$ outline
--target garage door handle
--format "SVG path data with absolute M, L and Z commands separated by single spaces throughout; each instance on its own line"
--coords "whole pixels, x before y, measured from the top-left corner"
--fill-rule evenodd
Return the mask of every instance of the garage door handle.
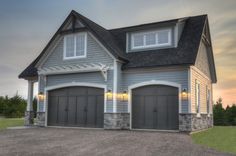
M 84 112 L 87 112 L 87 108 L 84 108 Z
M 156 108 L 155 110 L 154 108 L 153 112 L 157 112 Z
M 68 111 L 68 109 L 65 109 L 65 111 Z

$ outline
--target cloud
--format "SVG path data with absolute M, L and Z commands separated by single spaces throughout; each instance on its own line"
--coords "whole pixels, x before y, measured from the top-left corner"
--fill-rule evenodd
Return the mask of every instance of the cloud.
M 214 96 L 214 100 L 215 102 L 218 98 L 222 97 L 220 98 L 223 98 L 223 104 L 225 108 L 228 104 L 229 105 L 236 104 L 236 88 L 228 89 L 219 89 L 215 88 Z
M 10 1 L 0 1 L 0 18 L 1 22 L 0 37 L 0 71 L 1 75 L 0 86 L 0 95 L 7 94 L 13 95 L 18 90 L 22 95 L 26 96 L 27 92 L 27 82 L 23 80 L 19 80 L 17 76 L 41 51 L 72 9 L 76 10 L 94 21 L 107 28 L 111 28 L 127 26 L 138 24 L 158 21 L 188 16 L 203 14 L 208 14 L 211 32 L 218 79 L 218 83 L 214 85 L 215 91 L 215 99 L 220 96 L 224 98 L 227 104 L 235 101 L 236 75 L 236 44 L 236 28 L 235 30 L 236 22 L 236 0 L 230 0 L 225 1 L 219 0 L 178 0 L 174 1 L 170 0 L 117 0 L 113 1 L 109 0 L 71 0 L 67 1 L 61 0 L 42 1 L 22 0 L 12 0 Z

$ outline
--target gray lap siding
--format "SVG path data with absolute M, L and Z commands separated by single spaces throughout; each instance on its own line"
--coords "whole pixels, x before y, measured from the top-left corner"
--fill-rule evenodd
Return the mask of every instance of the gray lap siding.
M 164 70 L 141 71 L 124 71 L 119 74 L 118 75 L 118 93 L 122 93 L 124 91 L 128 91 L 128 87 L 131 85 L 147 81 L 156 80 L 174 82 L 180 84 L 182 88 L 186 88 L 188 91 L 188 71 L 189 70 L 185 69 L 177 70 L 169 70 L 164 71 Z M 44 92 L 45 87 L 49 87 L 59 85 L 65 83 L 80 82 L 89 83 L 93 83 L 102 84 L 107 86 L 107 89 L 113 90 L 113 70 L 109 70 L 108 73 L 108 78 L 107 82 L 105 81 L 100 72 L 84 73 L 69 74 L 61 75 L 51 75 L 46 77 L 46 82 L 42 76 L 40 77 L 39 92 Z M 128 101 L 118 100 L 117 103 L 117 112 L 121 113 L 125 113 L 128 112 Z M 182 100 L 182 113 L 188 113 L 188 101 L 186 100 Z M 107 103 L 106 112 L 113 112 L 113 101 L 108 99 Z M 40 102 L 39 107 L 39 112 L 42 112 L 44 110 L 44 106 L 43 102 Z
M 122 63 L 118 62 L 117 83 L 117 90 L 120 94 L 124 91 L 128 91 L 128 87 L 134 84 L 152 80 L 157 80 L 174 82 L 180 84 L 182 88 L 188 89 L 188 69 L 174 69 L 170 70 L 166 68 L 151 70 L 145 69 L 122 71 L 121 68 Z M 94 40 L 92 35 L 88 32 L 87 51 L 87 57 L 82 59 L 63 60 L 63 38 L 61 37 L 58 44 L 48 57 L 42 66 L 43 67 L 63 66 L 66 65 L 77 64 L 102 63 L 107 65 L 113 68 L 114 60 L 96 40 Z M 92 83 L 96 83 L 106 85 L 108 90 L 113 90 L 113 74 L 113 70 L 108 70 L 108 79 L 106 83 L 100 72 L 83 73 L 67 74 L 61 75 L 39 76 L 39 92 L 44 92 L 45 87 L 56 86 L 65 83 L 77 82 Z M 124 113 L 128 112 L 128 101 L 117 100 L 117 112 Z M 107 103 L 106 112 L 113 112 L 113 101 L 108 99 Z M 188 101 L 184 100 L 182 103 L 182 113 L 188 113 Z M 44 102 L 40 101 L 39 104 L 39 112 L 43 112 L 45 110 L 44 106 Z
M 114 60 L 110 55 L 93 37 L 90 33 L 87 33 L 87 56 L 88 57 L 79 59 L 63 60 L 63 36 L 61 36 L 54 48 L 47 57 L 41 67 L 52 67 L 56 66 L 73 65 L 73 64 L 80 65 L 94 63 L 101 63 L 107 66 L 111 67 L 111 68 L 108 72 L 108 78 L 107 83 L 104 79 L 101 73 L 102 72 L 80 73 L 71 74 L 57 75 L 53 75 L 47 76 L 43 75 L 39 75 L 39 92 L 44 92 L 46 87 L 48 87 L 58 85 L 65 83 L 77 82 L 92 83 L 96 83 L 104 85 L 108 86 L 107 87 L 107 89 L 113 89 L 113 72 L 112 68 L 113 66 Z M 38 112 L 44 112 L 45 108 L 44 101 L 39 101 L 38 106 Z M 112 112 L 113 110 L 113 102 L 111 101 L 107 101 L 107 106 L 106 111 L 108 112 Z
M 108 78 L 107 83 L 104 79 L 101 73 L 99 72 L 87 73 L 71 74 L 61 75 L 57 75 L 47 76 L 47 87 L 54 86 L 62 84 L 75 82 L 86 83 L 93 83 L 105 85 L 107 86 L 107 89 L 113 89 L 113 70 L 109 70 L 108 73 Z M 106 112 L 112 112 L 113 110 L 113 102 L 110 100 L 108 100 L 107 103 Z
M 113 66 L 113 59 L 93 38 L 90 34 L 91 33 L 87 33 L 87 56 L 86 58 L 74 59 L 67 60 L 63 60 L 63 37 L 60 39 L 58 44 L 54 50 L 52 52 L 50 56 L 49 55 L 47 59 L 45 62 L 42 67 L 49 67 L 58 66 L 69 65 L 78 64 L 97 63 L 101 63 L 105 64 L 109 66 Z
M 124 71 L 122 74 L 122 81 L 121 85 L 120 90 L 127 91 L 129 86 L 135 84 L 147 81 L 156 80 L 163 81 L 167 81 L 177 83 L 181 85 L 181 88 L 186 88 L 188 91 L 188 69 L 186 68 L 187 69 L 182 69 L 170 70 L 166 69 L 160 70 L 148 70 L 146 69 L 145 71 L 140 69 L 141 70 L 128 71 Z M 128 102 L 126 102 L 118 101 L 117 111 L 120 112 L 128 112 Z M 182 109 L 182 113 L 188 113 L 189 110 L 188 105 L 188 100 L 182 100 L 181 103 L 182 103 L 181 107 Z

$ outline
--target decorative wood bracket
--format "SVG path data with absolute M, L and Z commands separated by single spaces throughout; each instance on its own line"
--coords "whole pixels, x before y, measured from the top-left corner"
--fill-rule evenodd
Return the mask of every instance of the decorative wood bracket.
M 101 73 L 104 78 L 105 81 L 107 81 L 108 69 L 110 68 L 108 66 L 102 65 L 101 69 Z

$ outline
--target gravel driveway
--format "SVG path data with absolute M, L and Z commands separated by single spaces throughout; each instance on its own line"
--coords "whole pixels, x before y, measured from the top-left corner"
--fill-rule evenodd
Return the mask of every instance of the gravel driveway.
M 86 155 L 90 156 L 97 155 L 102 156 L 106 155 L 119 156 L 117 155 L 140 156 L 158 155 L 171 156 L 176 155 L 183 156 L 201 156 L 220 155 L 218 156 L 229 155 L 211 149 L 199 146 L 192 143 L 191 139 L 188 135 L 179 133 L 150 132 L 138 131 L 119 131 L 97 130 L 74 129 L 70 128 L 30 128 L 32 129 L 8 130 L 0 131 L 0 154 L 5 156 L 10 155 L 14 156 L 19 155 L 25 156 L 30 155 L 46 155 L 50 156 L 57 155 L 57 156 L 64 155 L 77 155 L 81 156 Z

